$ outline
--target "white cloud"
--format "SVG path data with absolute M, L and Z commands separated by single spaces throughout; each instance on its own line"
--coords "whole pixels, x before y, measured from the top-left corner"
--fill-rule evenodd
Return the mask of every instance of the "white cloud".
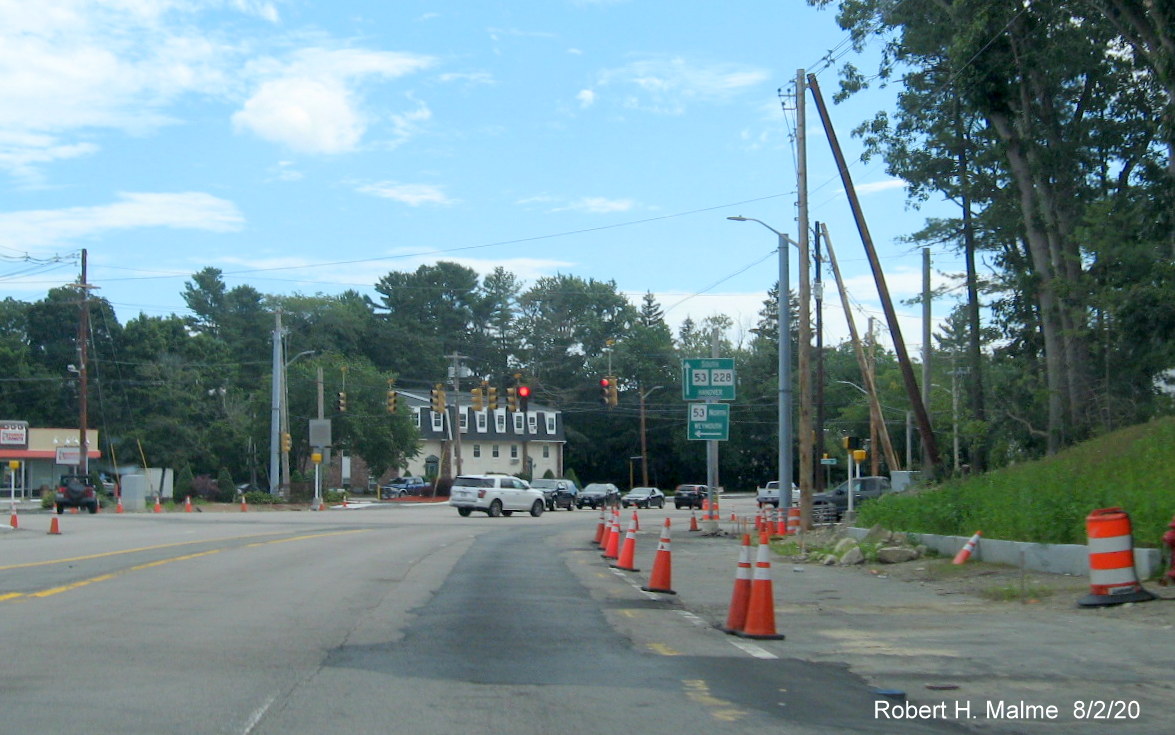
M 428 184 L 404 184 L 388 181 L 364 185 L 357 188 L 359 192 L 404 203 L 414 207 L 425 204 L 450 205 L 455 202 L 445 194 L 441 187 Z
M 13 249 L 33 252 L 46 250 L 111 231 L 155 227 L 204 230 L 214 232 L 228 232 L 240 230 L 244 224 L 244 217 L 232 202 L 199 192 L 173 193 L 122 193 L 118 202 L 92 207 L 77 207 L 55 210 L 35 210 L 20 212 L 0 213 L 0 240 Z
M 900 179 L 893 178 L 885 180 L 858 185 L 856 187 L 859 194 L 868 194 L 899 189 L 904 189 L 906 186 L 906 182 Z
M 595 92 L 589 89 L 583 89 L 576 96 L 576 98 L 582 108 L 587 108 L 595 104 L 596 96 Z
M 400 77 L 428 67 L 434 62 L 430 57 L 394 52 L 379 52 L 354 49 L 305 49 L 283 64 L 269 61 L 258 64 L 272 78 L 263 82 L 232 119 L 237 131 L 248 131 L 264 139 L 281 144 L 300 152 L 330 154 L 348 152 L 357 148 L 372 121 L 362 109 L 358 86 L 372 77 L 388 79 Z M 415 111 L 392 117 L 397 137 L 403 138 L 413 133 L 417 122 L 428 119 L 431 113 L 422 103 Z
M 634 206 L 634 202 L 629 199 L 610 199 L 603 197 L 583 197 L 553 211 L 577 211 L 589 213 L 606 213 L 630 211 Z
M 627 107 L 669 114 L 682 114 L 691 102 L 720 102 L 745 89 L 761 84 L 770 79 L 768 70 L 721 63 L 702 65 L 694 64 L 680 57 L 657 56 L 640 59 L 622 67 L 603 71 L 599 76 L 599 87 L 615 86 L 622 90 L 622 104 Z

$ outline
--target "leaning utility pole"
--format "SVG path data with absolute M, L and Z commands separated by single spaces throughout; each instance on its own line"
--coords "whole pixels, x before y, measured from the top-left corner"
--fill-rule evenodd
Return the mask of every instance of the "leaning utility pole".
M 922 434 L 927 475 L 933 475 L 940 466 L 939 452 L 925 404 L 919 393 L 919 389 L 882 268 L 842 151 L 818 85 L 815 75 L 808 75 L 809 84 L 846 192 L 874 277 L 885 314 L 908 398 L 913 409 L 919 430 Z

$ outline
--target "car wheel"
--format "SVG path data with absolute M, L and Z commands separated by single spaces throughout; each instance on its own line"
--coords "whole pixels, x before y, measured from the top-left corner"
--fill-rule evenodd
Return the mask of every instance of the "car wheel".
M 658 507 L 659 509 L 663 509 L 665 504 L 663 499 L 659 499 L 658 502 Z
M 461 507 L 457 509 L 460 516 L 467 517 L 471 515 L 471 509 L 466 507 Z
M 538 517 L 542 515 L 544 511 L 544 507 L 542 503 L 537 501 L 531 506 L 530 513 L 532 517 Z
M 513 516 L 512 515 L 514 511 L 512 510 L 502 510 L 501 515 L 507 517 Z
M 576 509 L 576 505 L 574 503 L 570 503 L 566 506 L 568 511 L 572 511 Z
M 57 504 L 56 505 L 56 512 L 59 516 L 60 515 L 64 513 L 64 505 L 59 503 Z
M 88 510 L 90 514 L 96 514 L 98 511 L 98 506 L 97 502 L 89 505 Z
M 502 515 L 503 511 L 501 501 L 494 499 L 491 503 L 487 512 L 488 516 L 493 517 L 498 517 Z

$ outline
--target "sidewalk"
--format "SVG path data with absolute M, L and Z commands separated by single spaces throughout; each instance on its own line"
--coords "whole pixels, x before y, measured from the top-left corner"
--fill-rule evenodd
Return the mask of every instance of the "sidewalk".
M 1175 591 L 1148 585 L 1162 600 L 1111 608 L 1077 608 L 1077 594 L 1058 593 L 1045 604 L 997 601 L 957 592 L 931 581 L 909 581 L 894 573 L 900 565 L 910 578 L 923 560 L 897 565 L 834 567 L 794 563 L 773 554 L 772 569 L 777 628 L 787 639 L 777 642 L 756 642 L 781 658 L 844 663 L 878 689 L 903 691 L 913 704 L 955 703 L 969 704 L 973 720 L 965 723 L 986 732 L 1043 732 L 1061 729 L 1078 733 L 1170 733 L 1170 703 L 1175 690 L 1171 669 L 1175 656 Z M 729 535 L 709 537 L 689 532 L 689 512 L 642 510 L 635 565 L 642 585 L 651 573 L 660 530 L 667 514 L 672 520 L 672 572 L 676 603 L 713 625 L 725 621 L 739 553 L 739 539 Z M 1021 704 L 1057 706 L 1057 720 L 985 717 L 988 708 Z M 722 513 L 753 513 L 753 504 L 735 503 Z M 584 524 L 584 543 L 590 542 L 599 514 Z M 1091 714 L 1123 718 L 1090 720 Z M 632 511 L 623 511 L 626 526 Z M 1080 580 L 1065 578 L 1080 589 Z

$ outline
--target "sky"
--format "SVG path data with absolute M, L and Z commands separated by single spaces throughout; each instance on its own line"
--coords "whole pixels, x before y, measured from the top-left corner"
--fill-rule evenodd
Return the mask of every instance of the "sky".
M 183 287 L 203 267 L 219 268 L 229 288 L 245 283 L 266 294 L 368 294 L 381 275 L 447 259 L 486 275 L 500 265 L 527 284 L 558 273 L 612 282 L 635 303 L 652 291 L 673 327 L 721 312 L 735 321 L 734 339 L 746 338 L 778 273 L 775 235 L 755 223 L 726 220 L 741 214 L 798 239 L 794 81 L 798 69 L 815 70 L 847 157 L 892 295 L 900 302 L 921 290 L 921 253 L 900 240 L 922 227 L 927 216 L 954 215 L 949 203 L 932 202 L 919 211 L 908 207 L 903 184 L 886 173 L 880 160 L 863 163 L 851 128 L 894 105 L 894 89 L 872 89 L 836 105 L 837 70 L 846 60 L 872 72 L 878 48 L 857 57 L 831 11 L 817 11 L 801 0 L 745 0 L 735 3 L 644 0 L 59 0 L 0 0 L 0 296 L 35 302 L 52 288 L 77 281 L 84 248 L 93 293 L 110 301 L 122 323 L 137 316 L 187 315 Z M 806 119 L 811 221 L 827 222 L 861 330 L 869 316 L 884 319 L 867 261 L 811 98 Z M 921 348 L 921 307 L 898 303 L 904 339 L 911 351 Z M 827 345 L 848 335 L 842 309 L 831 287 L 825 298 Z M 933 254 L 936 286 L 963 268 L 957 255 L 938 247 Z M 952 306 L 948 297 L 934 302 L 936 321 Z M 792 289 L 797 287 L 798 260 L 792 253 Z

